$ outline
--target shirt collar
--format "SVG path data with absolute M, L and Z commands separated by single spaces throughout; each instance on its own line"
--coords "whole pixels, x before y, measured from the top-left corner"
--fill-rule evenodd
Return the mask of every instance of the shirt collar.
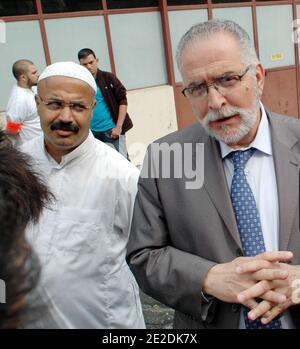
M 46 154 L 47 158 L 52 164 L 55 168 L 61 168 L 75 159 L 81 156 L 86 153 L 90 149 L 94 147 L 91 147 L 91 144 L 94 140 L 94 138 L 91 131 L 90 131 L 88 136 L 82 144 L 81 144 L 72 151 L 69 153 L 63 156 L 60 163 L 57 163 L 49 154 L 46 149 L 45 144 L 44 145 L 44 150 Z
M 248 147 L 242 149 L 244 150 L 248 149 L 252 147 L 253 147 L 262 152 L 268 155 L 272 155 L 272 148 L 270 131 L 270 127 L 267 115 L 264 107 L 262 103 L 260 101 L 260 107 L 262 114 L 261 120 L 258 129 L 257 133 L 255 138 Z M 223 159 L 230 153 L 233 151 L 238 150 L 232 148 L 225 143 L 221 141 L 219 141 L 220 146 L 221 150 L 221 155 Z

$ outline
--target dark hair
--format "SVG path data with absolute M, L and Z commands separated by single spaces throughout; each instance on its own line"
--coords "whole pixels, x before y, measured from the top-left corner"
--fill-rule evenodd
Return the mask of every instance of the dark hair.
M 28 69 L 30 65 L 34 65 L 35 64 L 31 61 L 26 59 L 22 59 L 15 62 L 12 67 L 12 72 L 17 81 L 19 81 L 20 76 L 23 74 L 27 73 Z
M 25 238 L 25 229 L 29 222 L 36 223 L 44 207 L 46 207 L 53 197 L 43 182 L 32 169 L 28 157 L 19 151 L 13 148 L 11 144 L 6 140 L 6 136 L 0 131 L 0 245 L 0 280 L 5 283 L 5 303 L 0 303 L 0 329 L 7 328 L 17 328 L 20 323 L 22 315 L 26 308 L 26 297 L 36 286 L 39 278 L 40 270 L 40 266 L 37 258 Z
M 79 62 L 80 60 L 85 58 L 89 56 L 89 55 L 93 55 L 95 59 L 96 57 L 96 56 L 93 50 L 92 50 L 88 48 L 85 48 L 81 49 L 78 53 L 78 58 Z

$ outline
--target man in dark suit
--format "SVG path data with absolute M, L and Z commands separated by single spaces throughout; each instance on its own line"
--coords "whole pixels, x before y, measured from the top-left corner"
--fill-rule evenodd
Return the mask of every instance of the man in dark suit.
M 127 260 L 142 290 L 151 296 L 175 309 L 174 328 L 292 328 L 300 326 L 300 316 L 296 285 L 300 275 L 299 188 L 300 142 L 300 123 L 295 119 L 281 116 L 266 110 L 260 100 L 263 90 L 265 73 L 246 32 L 234 22 L 212 20 L 193 26 L 181 39 L 177 53 L 177 62 L 182 75 L 184 87 L 183 93 L 188 99 L 200 123 L 166 136 L 149 147 L 140 179 L 128 249 Z M 196 177 L 203 173 L 203 180 L 192 186 L 190 174 L 194 172 Z

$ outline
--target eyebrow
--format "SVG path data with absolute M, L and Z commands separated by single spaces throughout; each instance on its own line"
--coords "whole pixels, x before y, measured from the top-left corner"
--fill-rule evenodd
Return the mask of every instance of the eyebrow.
M 50 97 L 46 100 L 49 102 L 49 101 L 58 102 L 66 102 L 62 99 L 61 99 L 54 97 Z M 83 104 L 86 102 L 82 100 L 72 100 L 69 102 L 67 103 L 79 104 Z
M 93 60 L 83 63 L 83 65 L 92 64 L 93 62 Z
M 211 81 L 213 81 L 229 75 L 237 75 L 237 72 L 235 71 L 227 71 L 210 80 Z M 186 87 L 190 88 L 188 87 L 194 87 L 204 84 L 208 83 L 204 81 L 200 82 L 192 82 Z

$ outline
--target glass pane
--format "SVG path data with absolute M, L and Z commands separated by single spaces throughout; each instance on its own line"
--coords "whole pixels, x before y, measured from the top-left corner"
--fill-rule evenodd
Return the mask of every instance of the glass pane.
M 14 62 L 20 59 L 28 59 L 34 62 L 40 72 L 45 68 L 46 64 L 40 29 L 38 21 L 21 21 L 17 22 L 12 22 L 6 23 L 6 43 L 0 43 L 1 60 L 0 69 L 1 82 L 0 105 L 0 110 L 5 110 L 12 87 L 16 84 L 16 81 L 12 74 L 12 66 Z
M 245 2 L 251 2 L 251 0 L 212 0 L 212 3 L 235 3 L 240 2 L 238 3 Z
M 42 8 L 44 13 L 70 12 L 96 10 L 102 9 L 102 1 L 100 0 L 87 0 L 83 1 L 73 0 L 42 0 Z
M 82 17 L 58 19 L 50 19 L 45 21 L 47 35 L 51 59 L 52 62 L 63 61 L 68 61 L 70 60 L 78 63 L 77 52 L 83 48 L 90 48 L 95 52 L 97 57 L 99 57 L 99 68 L 110 71 L 111 69 L 107 44 L 106 35 L 103 16 L 90 16 L 86 17 Z
M 197 23 L 206 21 L 208 19 L 207 10 L 198 9 L 196 10 L 170 11 L 168 12 L 169 18 L 170 29 L 172 46 L 172 50 L 174 65 L 175 79 L 177 83 L 182 81 L 180 73 L 177 67 L 176 60 L 175 58 L 176 54 L 177 46 L 181 38 L 188 29 L 192 26 Z
M 118 77 L 128 89 L 134 89 L 143 87 L 167 84 L 167 76 L 165 62 L 165 56 L 160 13 L 156 12 L 148 12 L 146 13 L 122 14 L 109 16 L 110 25 L 114 55 Z
M 107 0 L 107 5 L 108 9 L 115 9 L 132 8 L 151 7 L 158 7 L 159 3 L 159 1 L 157 0 L 142 0 L 144 1 L 136 0 L 138 1 L 132 0 Z
M 25 15 L 36 14 L 37 12 L 35 4 L 35 0 L 19 1 L 4 1 L 0 0 L 0 17 L 3 16 L 10 16 Z
M 213 18 L 218 19 L 219 19 L 231 20 L 237 23 L 247 32 L 253 44 L 254 42 L 253 30 L 252 17 L 252 12 L 251 7 L 236 7 L 232 8 L 223 8 L 213 9 Z
M 182 5 L 199 4 L 206 4 L 207 2 L 207 0 L 168 0 L 167 2 L 169 6 L 176 5 Z
M 255 10 L 257 11 L 258 37 L 260 58 L 265 68 L 272 68 L 292 65 L 295 64 L 294 47 L 292 35 L 292 6 L 288 5 L 276 5 L 272 6 L 260 6 Z

